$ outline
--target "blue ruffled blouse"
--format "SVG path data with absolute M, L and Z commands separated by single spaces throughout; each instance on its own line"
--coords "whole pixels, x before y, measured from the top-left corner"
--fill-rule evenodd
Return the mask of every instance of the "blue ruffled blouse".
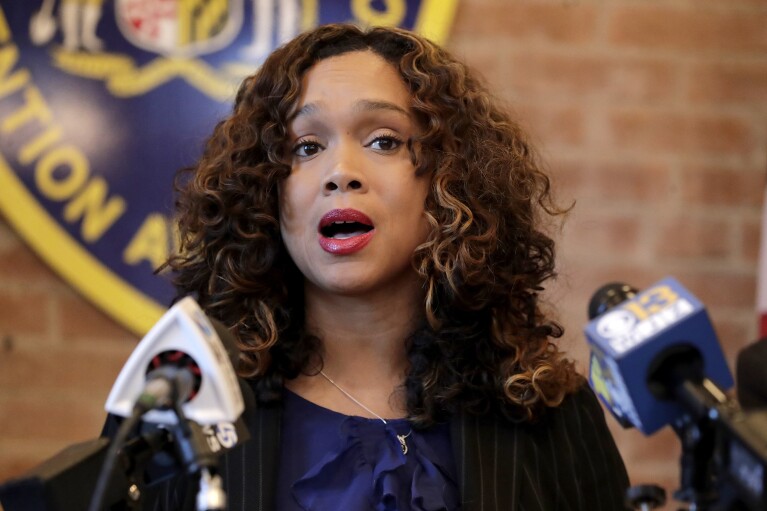
M 414 430 L 406 419 L 391 419 L 385 424 L 380 420 L 340 414 L 312 403 L 286 389 L 284 393 L 284 408 L 281 439 L 281 453 L 276 496 L 277 509 L 287 511 L 371 510 L 382 511 L 423 511 L 452 510 L 460 508 L 457 481 L 448 425 L 444 424 L 418 431 Z M 406 455 L 398 435 L 405 436 Z

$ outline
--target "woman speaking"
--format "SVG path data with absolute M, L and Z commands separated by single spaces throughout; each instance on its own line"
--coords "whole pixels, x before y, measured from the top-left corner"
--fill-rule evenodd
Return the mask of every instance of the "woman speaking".
M 621 510 L 628 477 L 596 399 L 555 342 L 563 333 L 539 299 L 545 282 L 555 275 L 554 242 L 545 232 L 547 223 L 565 212 L 550 197 L 549 182 L 523 132 L 466 66 L 429 40 L 399 29 L 327 25 L 301 35 L 275 51 L 240 88 L 231 115 L 217 125 L 198 164 L 180 175 L 177 211 L 182 242 L 179 253 L 169 260 L 180 296 L 190 295 L 235 333 L 241 352 L 239 373 L 251 383 L 259 405 L 246 413 L 252 440 L 225 455 L 220 465 L 231 510 Z M 147 509 L 194 509 L 195 482 L 183 476 L 161 484 L 147 501 Z

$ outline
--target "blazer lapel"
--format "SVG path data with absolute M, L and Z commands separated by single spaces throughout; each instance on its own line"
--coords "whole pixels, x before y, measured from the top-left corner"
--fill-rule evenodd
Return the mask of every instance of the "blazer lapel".
M 251 437 L 242 446 L 227 453 L 221 463 L 221 470 L 224 476 L 229 511 L 271 511 L 274 507 L 274 492 L 277 474 L 276 469 L 280 446 L 280 425 L 282 409 L 281 405 L 267 406 L 258 405 L 246 411 L 246 422 Z M 229 478 L 226 474 L 233 474 Z

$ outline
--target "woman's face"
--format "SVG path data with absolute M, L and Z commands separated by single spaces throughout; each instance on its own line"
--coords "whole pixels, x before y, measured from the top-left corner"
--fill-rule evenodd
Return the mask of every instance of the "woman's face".
M 378 55 L 368 51 L 357 51 L 325 59 L 314 65 L 303 77 L 302 92 L 289 125 L 289 138 L 292 150 L 291 172 L 280 188 L 280 219 L 281 233 L 289 253 L 309 284 L 321 291 L 343 295 L 357 295 L 389 289 L 414 281 L 415 273 L 411 265 L 412 253 L 427 237 L 428 225 L 423 211 L 430 182 L 428 177 L 416 177 L 406 142 L 418 129 L 410 111 L 410 95 L 397 71 Z

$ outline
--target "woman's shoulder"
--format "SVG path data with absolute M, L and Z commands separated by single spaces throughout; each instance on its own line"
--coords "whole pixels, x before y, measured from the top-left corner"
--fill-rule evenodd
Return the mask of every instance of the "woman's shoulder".
M 501 438 L 512 439 L 516 438 L 534 444 L 538 450 L 551 451 L 553 456 L 564 445 L 569 445 L 574 456 L 576 451 L 587 451 L 594 447 L 615 450 L 615 445 L 606 420 L 605 414 L 594 392 L 582 376 L 579 384 L 556 405 L 549 406 L 532 420 L 514 419 L 500 413 L 495 413 L 478 415 L 463 413 L 453 418 L 454 426 L 470 431 L 477 430 L 481 436 L 497 431 Z
M 604 412 L 595 393 L 584 377 L 579 377 L 579 382 L 574 391 L 566 395 L 559 406 L 552 408 L 565 416 L 572 415 L 582 416 L 587 415 L 595 415 L 604 417 Z
M 526 457 L 537 468 L 544 459 L 556 465 L 561 475 L 567 473 L 569 477 L 559 478 L 554 474 L 549 474 L 563 492 L 572 502 L 590 503 L 592 509 L 623 509 L 623 497 L 629 481 L 624 463 L 606 421 L 605 414 L 594 392 L 584 380 L 575 391 L 567 395 L 560 405 L 549 409 L 543 415 L 539 424 L 532 424 L 526 430 L 531 440 Z M 534 480 L 546 480 L 547 475 L 541 473 L 543 469 L 539 468 L 535 475 Z M 583 510 L 587 507 L 576 507 Z
M 604 411 L 597 397 L 585 378 L 580 377 L 579 382 L 573 391 L 565 395 L 559 404 L 547 407 L 539 419 L 529 424 L 535 431 L 541 431 L 542 429 L 567 427 L 571 428 L 588 425 L 592 427 L 607 428 Z

